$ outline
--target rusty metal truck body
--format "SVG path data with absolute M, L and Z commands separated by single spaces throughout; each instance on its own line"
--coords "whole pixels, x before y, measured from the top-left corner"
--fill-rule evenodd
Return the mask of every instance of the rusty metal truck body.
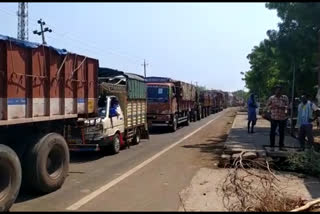
M 200 93 L 200 98 L 201 112 L 202 118 L 206 117 L 213 113 L 214 113 L 214 104 L 215 106 L 214 94 L 212 90 L 201 90 Z
M 223 110 L 224 100 L 224 95 L 222 91 L 214 90 L 212 90 L 212 91 L 214 98 L 214 104 L 213 111 L 214 113 L 219 112 Z
M 22 177 L 25 184 L 35 191 L 46 193 L 54 191 L 61 187 L 68 173 L 69 159 L 69 152 L 67 144 L 69 134 L 69 128 L 76 124 L 80 116 L 84 118 L 97 115 L 97 82 L 98 60 L 44 45 L 23 41 L 0 35 L 0 178 L 8 185 L 0 185 L 0 210 L 8 210 L 16 198 L 20 188 Z
M 161 77 L 146 77 L 147 84 L 148 106 L 148 121 L 149 127 L 157 127 L 159 126 L 170 127 L 172 131 L 176 131 L 178 125 L 182 124 L 189 125 L 191 117 L 195 114 L 196 100 L 196 87 L 191 84 L 186 83 L 181 81 L 176 81 L 169 78 Z

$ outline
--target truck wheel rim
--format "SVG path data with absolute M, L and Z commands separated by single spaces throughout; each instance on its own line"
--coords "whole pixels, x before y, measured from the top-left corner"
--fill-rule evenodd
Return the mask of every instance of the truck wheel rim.
M 5 165 L 7 164 L 1 163 L 0 164 L 0 197 L 0 201 L 7 196 L 9 191 L 11 187 L 12 181 L 12 175 L 11 177 L 12 171 L 9 169 L 11 168 Z
M 115 138 L 115 141 L 114 146 L 116 151 L 119 151 L 120 147 L 120 143 L 119 138 Z
M 60 176 L 62 172 L 63 168 L 63 156 L 64 152 L 63 151 L 59 146 L 55 145 L 51 150 L 48 155 L 47 164 L 47 171 L 50 177 L 52 178 L 56 178 Z

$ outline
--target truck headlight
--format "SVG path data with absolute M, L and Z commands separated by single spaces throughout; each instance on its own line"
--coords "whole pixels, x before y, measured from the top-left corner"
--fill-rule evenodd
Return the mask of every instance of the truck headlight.
M 96 127 L 98 130 L 103 130 L 103 125 L 101 124 L 97 124 Z

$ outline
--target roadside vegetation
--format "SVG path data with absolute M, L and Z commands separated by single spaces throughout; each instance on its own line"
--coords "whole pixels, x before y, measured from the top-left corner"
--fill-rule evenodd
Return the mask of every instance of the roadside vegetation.
M 267 31 L 268 38 L 263 40 L 258 45 L 254 46 L 251 53 L 247 57 L 251 66 L 249 71 L 241 72 L 244 76 L 243 79 L 246 83 L 246 87 L 252 92 L 256 93 L 261 100 L 265 100 L 270 94 L 274 86 L 279 83 L 283 85 L 287 93 L 290 94 L 292 85 L 293 68 L 295 71 L 295 96 L 299 96 L 304 92 L 315 97 L 317 90 L 317 72 L 320 68 L 318 66 L 320 62 L 319 46 L 320 40 L 320 36 L 318 33 L 320 29 L 320 2 L 304 3 L 298 3 L 286 2 L 282 3 L 276 2 L 271 3 L 266 3 L 266 8 L 277 11 L 277 14 L 281 21 L 278 25 L 278 30 L 271 29 Z

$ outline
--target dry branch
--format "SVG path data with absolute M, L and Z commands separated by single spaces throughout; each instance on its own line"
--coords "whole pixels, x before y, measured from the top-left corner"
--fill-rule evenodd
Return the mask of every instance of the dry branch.
M 311 201 L 305 204 L 304 206 L 291 210 L 291 212 L 299 212 L 308 210 L 314 206 L 315 205 L 320 204 L 320 198 L 317 199 L 312 201 Z
M 230 211 L 258 211 L 262 212 L 283 211 L 289 211 L 304 204 L 303 200 L 301 198 L 297 198 L 286 195 L 278 186 L 280 180 L 277 177 L 271 170 L 269 162 L 266 160 L 253 160 L 245 159 L 244 156 L 245 152 L 242 152 L 234 161 L 232 167 L 222 185 L 223 199 L 224 206 Z

